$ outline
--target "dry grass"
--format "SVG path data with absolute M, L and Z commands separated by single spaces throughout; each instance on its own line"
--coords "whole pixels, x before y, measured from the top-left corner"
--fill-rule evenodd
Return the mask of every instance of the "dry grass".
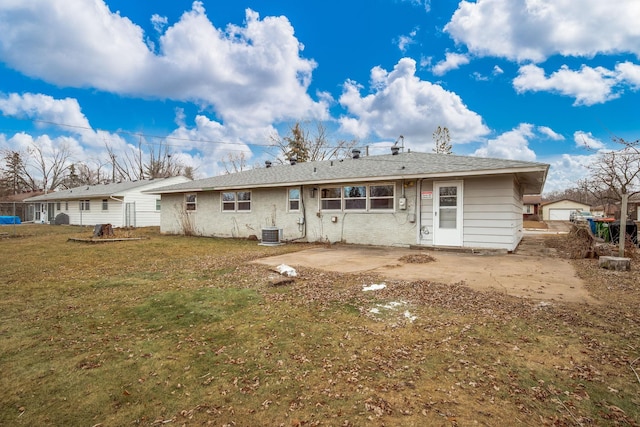
M 68 237 L 88 236 L 91 231 L 71 227 L 21 226 L 18 237 L 0 239 L 0 394 L 0 425 L 237 425 L 241 426 L 366 425 L 452 426 L 473 425 L 639 425 L 640 411 L 640 320 L 636 312 L 640 296 L 638 272 L 611 272 L 597 269 L 597 260 L 573 260 L 593 295 L 601 301 L 599 306 L 548 304 L 473 291 L 461 284 L 448 286 L 427 282 L 387 282 L 386 289 L 364 293 L 361 287 L 380 282 L 376 277 L 303 270 L 290 286 L 271 287 L 274 273 L 248 260 L 299 249 L 304 245 L 262 247 L 254 242 L 159 235 L 154 229 L 135 230 L 149 240 L 89 245 L 67 242 Z M 567 244 L 556 239 L 554 246 Z

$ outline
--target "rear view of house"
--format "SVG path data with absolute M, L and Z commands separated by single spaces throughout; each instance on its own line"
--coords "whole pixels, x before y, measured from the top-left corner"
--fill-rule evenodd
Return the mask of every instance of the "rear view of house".
M 360 157 L 345 159 L 275 165 L 164 187 L 154 191 L 162 196 L 161 231 L 165 233 L 246 238 L 253 236 L 266 241 L 341 242 L 367 245 L 484 248 L 514 250 L 523 236 L 523 195 L 541 193 L 550 165 L 540 163 L 429 153 L 406 152 L 396 154 Z
M 90 186 L 82 186 L 29 198 L 24 201 L 33 206 L 34 216 L 34 222 L 80 225 L 111 224 L 115 227 L 133 227 L 160 226 L 160 196 L 144 193 L 144 191 L 168 185 L 186 182 L 190 180 L 185 177 L 167 178 L 102 184 Z

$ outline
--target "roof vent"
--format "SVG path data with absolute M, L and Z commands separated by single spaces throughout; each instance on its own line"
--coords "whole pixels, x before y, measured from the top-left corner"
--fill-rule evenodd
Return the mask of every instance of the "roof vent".
M 360 157 L 361 151 L 358 149 L 353 149 L 352 152 L 352 158 L 354 159 L 358 159 Z
M 272 166 L 272 162 L 268 160 L 266 160 L 265 163 L 266 168 L 270 168 Z
M 394 146 L 393 147 L 392 145 L 391 150 L 392 155 L 398 155 L 399 153 L 400 147 Z
M 297 162 L 297 161 L 296 157 L 291 157 L 290 156 L 289 161 L 291 165 L 295 165 Z

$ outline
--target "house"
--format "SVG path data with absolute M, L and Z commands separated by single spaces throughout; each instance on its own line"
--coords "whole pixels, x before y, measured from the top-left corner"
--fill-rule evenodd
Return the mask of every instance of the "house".
M 341 242 L 366 245 L 483 248 L 514 250 L 523 236 L 523 194 L 541 193 L 550 165 L 522 161 L 459 156 L 447 154 L 404 152 L 396 154 L 360 157 L 356 150 L 352 158 L 276 165 L 266 162 L 266 167 L 164 187 L 153 191 L 162 196 L 161 233 L 244 238 L 257 237 L 267 243 L 286 241 L 317 242 Z
M 523 195 L 523 220 L 539 221 L 539 212 L 542 199 L 541 195 Z
M 591 210 L 591 206 L 587 204 L 566 199 L 543 203 L 541 206 L 543 221 L 556 220 L 569 221 L 571 212 L 576 210 L 590 212 Z
M 31 204 L 35 213 L 34 222 L 80 225 L 110 224 L 114 227 L 133 227 L 160 226 L 160 196 L 144 193 L 144 191 L 164 186 L 190 181 L 187 177 L 177 177 L 101 184 L 89 186 L 82 186 L 29 198 L 24 201 Z
M 34 220 L 35 213 L 34 212 L 33 205 L 25 203 L 24 200 L 44 193 L 40 191 L 26 191 L 15 194 L 4 196 L 0 199 L 0 216 L 15 216 L 19 218 L 21 222 L 29 222 Z

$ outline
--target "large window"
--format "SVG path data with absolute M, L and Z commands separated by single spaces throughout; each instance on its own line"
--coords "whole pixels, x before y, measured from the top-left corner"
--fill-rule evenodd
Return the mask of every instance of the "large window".
M 288 210 L 291 211 L 299 211 L 300 209 L 300 190 L 297 188 L 293 188 L 288 190 Z
M 90 209 L 90 200 L 80 200 L 79 203 L 79 207 L 81 211 L 89 211 Z
M 341 210 L 342 208 L 341 187 L 330 187 L 328 188 L 321 188 L 321 210 Z
M 375 210 L 381 210 L 385 209 L 390 210 L 394 208 L 394 201 L 395 197 L 394 192 L 394 185 L 389 184 L 387 185 L 371 185 L 369 189 L 370 209 Z
M 188 211 L 196 211 L 197 203 L 197 195 L 195 194 L 189 194 L 185 195 L 185 210 Z
M 343 188 L 344 192 L 344 206 L 345 210 L 366 210 L 366 186 L 347 186 Z
M 222 210 L 228 212 L 247 211 L 251 211 L 251 192 L 247 191 L 242 192 L 222 192 Z
M 375 185 L 357 185 L 338 187 L 326 187 L 321 189 L 320 194 L 321 210 L 342 210 L 346 211 L 357 210 L 365 211 L 390 210 L 394 210 L 395 190 L 394 184 L 377 184 Z

